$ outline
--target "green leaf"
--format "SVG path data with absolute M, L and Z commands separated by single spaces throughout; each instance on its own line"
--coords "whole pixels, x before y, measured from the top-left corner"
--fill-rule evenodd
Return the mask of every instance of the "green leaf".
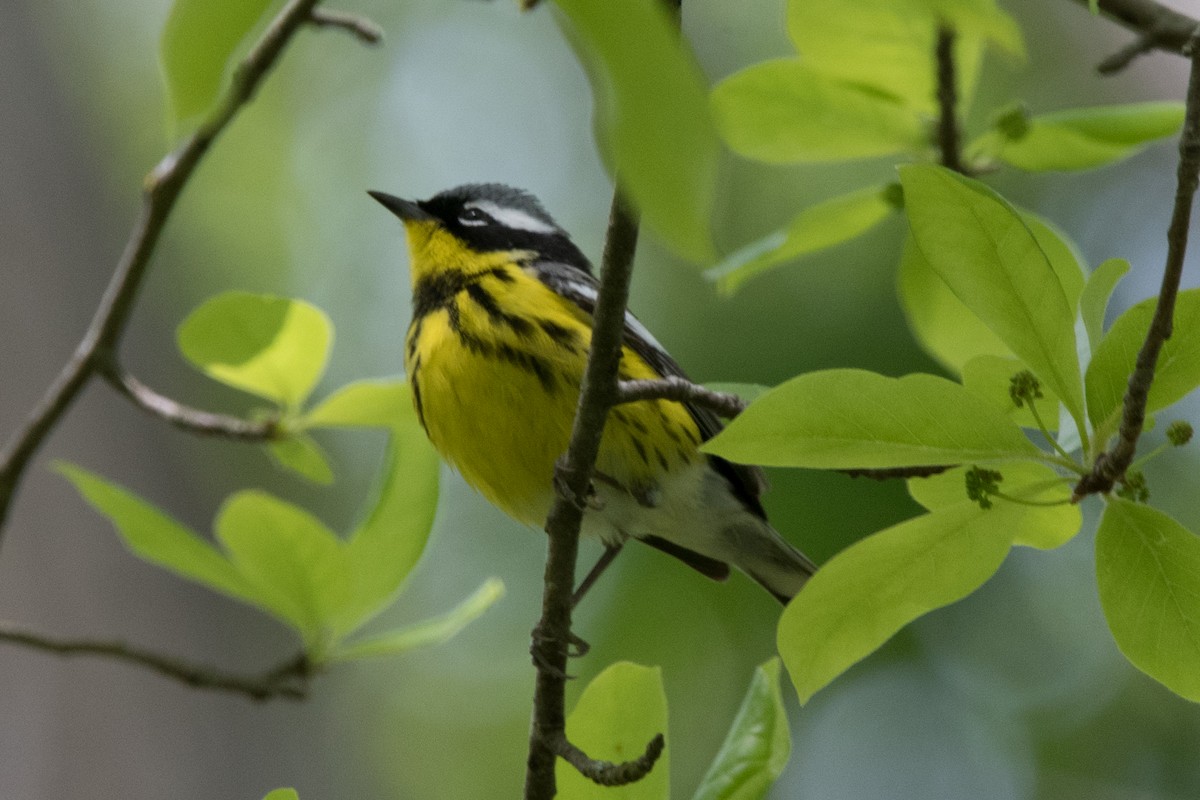
M 1028 405 L 1018 407 L 1010 396 L 1011 378 L 1026 367 L 1016 359 L 985 355 L 973 359 L 962 367 L 962 380 L 963 386 L 976 395 L 993 401 L 1019 425 L 1024 428 L 1035 429 L 1039 426 Z M 1050 432 L 1057 430 L 1059 419 L 1059 399 L 1043 386 L 1042 391 L 1043 397 L 1034 401 L 1042 422 Z
M 1071 504 L 1072 481 L 1065 480 L 1047 465 L 1027 461 L 1013 461 L 997 467 L 1003 476 L 999 489 L 1007 496 L 1021 501 L 1038 504 L 1050 504 L 1025 517 L 1020 528 L 1014 531 L 1014 544 L 1043 549 L 1052 549 L 1063 545 L 1077 534 L 1082 524 L 1082 515 L 1077 504 Z M 907 483 L 910 495 L 925 508 L 931 511 L 961 503 L 966 499 L 965 474 L 970 467 L 963 466 L 931 477 L 909 479 Z M 995 498 L 994 505 L 1013 502 L 1004 498 Z
M 1109 432 L 1120 413 L 1129 378 L 1149 328 L 1158 298 L 1150 298 L 1135 305 L 1119 317 L 1097 347 L 1087 371 L 1086 382 L 1089 414 L 1097 430 Z M 1200 384 L 1200 289 L 1189 289 L 1178 293 L 1174 317 L 1174 331 L 1160 352 L 1154 380 L 1147 399 L 1146 412 L 1152 413 L 1168 406 L 1183 398 Z
M 898 273 L 898 292 L 910 326 L 922 347 L 951 371 L 960 373 L 966 363 L 977 356 L 986 355 L 1012 358 L 1012 352 L 1005 343 L 956 297 L 939 275 L 932 269 L 910 234 L 906 239 Z
M 250 584 L 265 607 L 301 633 L 310 651 L 319 657 L 326 642 L 328 624 L 345 605 L 351 592 L 351 569 L 341 541 L 318 520 L 306 511 L 260 491 L 244 491 L 231 496 L 224 504 L 215 522 L 216 535 L 230 555 L 230 559 Z
M 717 125 L 729 147 L 743 156 L 771 163 L 813 163 L 887 155 L 900 152 L 919 152 L 928 147 L 925 125 L 915 113 L 892 98 L 874 91 L 826 77 L 797 59 L 775 59 L 756 64 L 730 76 L 714 88 L 711 99 Z
M 210 299 L 185 319 L 178 331 L 179 348 L 186 358 L 207 375 L 226 384 L 293 408 L 298 407 L 306 398 L 324 371 L 333 334 L 332 325 L 324 313 L 306 302 L 278 297 L 240 292 L 229 292 Z
M 954 602 L 973 592 L 999 568 L 1009 549 L 1014 532 L 1026 515 L 1041 511 L 999 502 L 987 511 L 968 501 L 940 508 L 877 533 L 855 543 L 824 564 L 784 611 L 778 628 L 778 647 L 802 703 L 854 664 L 875 650 L 903 626 L 928 612 Z
M 267 443 L 266 447 L 269 453 L 279 466 L 294 472 L 315 483 L 326 486 L 333 482 L 334 474 L 322 449 L 310 436 L 302 433 L 292 433 L 287 438 L 274 440 Z
M 410 399 L 408 387 L 403 386 L 403 399 L 397 400 L 379 485 L 358 526 L 345 546 L 354 576 L 352 593 L 335 625 L 336 630 L 346 633 L 358 627 L 389 602 L 421 556 L 429 536 L 437 503 L 440 462 L 418 421 Z
M 1130 268 L 1129 262 L 1124 259 L 1114 258 L 1101 263 L 1088 278 L 1080 299 L 1080 313 L 1093 352 L 1102 340 L 1104 319 L 1108 304 L 1117 284 Z
M 290 788 L 278 788 L 268 793 L 262 800 L 299 800 L 297 790 Z
M 804 61 L 822 73 L 845 82 L 870 87 L 897 98 L 916 111 L 931 117 L 936 113 L 936 74 L 934 62 L 936 28 L 944 20 L 957 30 L 955 57 L 959 96 L 964 107 L 969 104 L 978 75 L 985 41 L 992 41 L 1016 56 L 1024 54 L 1018 26 L 989 0 L 794 0 L 788 4 L 788 31 Z
M 234 52 L 272 5 L 272 0 L 175 0 L 165 25 L 160 42 L 160 64 L 166 87 L 171 128 L 176 129 L 208 111 L 215 104 L 229 73 Z
M 692 800 L 761 800 L 786 766 L 790 753 L 790 737 L 786 711 L 780 689 L 780 661 L 775 657 L 757 668 L 754 678 L 724 743 L 702 781 Z
M 610 166 L 646 222 L 673 249 L 687 258 L 707 263 L 714 256 L 710 220 L 715 200 L 720 147 L 708 109 L 705 78 L 685 45 L 664 4 L 639 0 L 554 0 L 565 16 L 567 33 L 588 70 L 595 98 L 597 135 Z
M 892 199 L 892 186 L 877 186 L 833 198 L 804 209 L 785 227 L 735 252 L 704 274 L 715 282 L 720 293 L 731 294 L 747 280 L 777 265 L 855 238 L 869 230 L 898 209 Z
M 195 533 L 125 489 L 79 467 L 59 462 L 54 467 L 72 483 L 89 504 L 112 522 L 125 545 L 136 556 L 166 569 L 186 579 L 195 581 L 227 596 L 251 603 L 257 603 L 257 595 L 254 588 L 219 550 Z
M 1184 104 L 1172 102 L 1150 102 L 1136 104 L 1068 110 L 1030 117 L 1017 138 L 1006 138 L 1004 130 L 999 131 L 1002 137 L 998 156 L 1011 165 L 1027 171 L 1061 171 L 1090 169 L 1124 159 L 1139 152 L 1152 141 L 1175 134 L 1179 129 L 1184 118 Z
M 398 420 L 410 416 L 412 403 L 410 392 L 404 381 L 365 380 L 350 384 L 339 389 L 301 419 L 299 424 L 303 427 L 391 427 Z
M 1109 499 L 1096 538 L 1097 579 L 1101 603 L 1110 628 L 1121 652 L 1139 669 L 1184 698 L 1200 703 L 1200 539 L 1167 515 L 1152 508 L 1116 498 Z
M 992 402 L 977 397 L 958 384 L 938 377 L 917 374 L 895 379 L 860 370 L 845 369 L 813 372 L 791 379 L 760 398 L 701 449 L 739 463 L 824 469 L 867 468 L 951 464 L 1036 457 L 1041 453 Z
M 437 645 L 449 640 L 481 615 L 505 594 L 504 582 L 497 578 L 490 578 L 471 595 L 453 609 L 440 616 L 396 630 L 369 637 L 341 646 L 331 655 L 331 660 L 346 661 L 400 654 L 416 648 Z
M 1076 313 L 1086 279 L 1081 257 L 1075 244 L 1069 240 L 1065 233 L 1054 224 L 1031 212 L 1021 209 L 1015 209 L 1034 237 L 1035 241 L 1045 255 L 1058 279 L 1072 314 Z
M 667 731 L 667 705 L 660 669 L 619 661 L 607 668 L 586 687 L 568 718 L 566 728 L 567 738 L 594 759 L 621 762 L 639 757 L 654 736 Z M 585 778 L 561 758 L 556 765 L 559 800 L 669 800 L 669 749 L 664 751 L 649 774 L 641 780 L 621 787 L 602 787 Z
M 1081 432 L 1085 429 L 1083 418 L 1083 389 L 1076 349 L 1073 305 L 1047 255 L 1019 213 L 1002 198 L 983 184 L 934 165 L 910 165 L 899 168 L 913 238 L 930 265 L 963 303 L 999 337 L 1064 403 Z

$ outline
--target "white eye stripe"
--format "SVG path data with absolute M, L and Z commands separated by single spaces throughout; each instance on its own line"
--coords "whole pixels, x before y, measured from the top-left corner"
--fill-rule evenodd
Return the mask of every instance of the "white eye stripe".
M 508 228 L 536 233 L 554 233 L 558 230 L 552 225 L 521 209 L 501 206 L 490 200 L 478 200 L 465 204 L 464 209 L 477 209 L 493 219 L 496 223 Z M 484 225 L 486 221 L 461 219 L 464 225 Z

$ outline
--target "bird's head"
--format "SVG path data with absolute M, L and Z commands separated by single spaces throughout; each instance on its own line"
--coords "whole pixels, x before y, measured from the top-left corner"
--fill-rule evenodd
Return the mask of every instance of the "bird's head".
M 507 261 L 537 259 L 560 261 L 590 271 L 587 259 L 532 194 L 497 182 L 465 185 L 444 191 L 426 200 L 414 201 L 404 200 L 382 192 L 370 191 L 370 195 L 403 221 L 407 232 L 415 280 L 422 273 L 451 269 L 473 272 L 489 267 L 497 256 Z

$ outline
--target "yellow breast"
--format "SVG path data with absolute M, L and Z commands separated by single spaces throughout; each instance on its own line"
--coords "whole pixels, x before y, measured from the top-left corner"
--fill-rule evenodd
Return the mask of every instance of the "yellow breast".
M 529 524 L 542 525 L 551 502 L 554 464 L 567 446 L 590 341 L 589 316 L 509 259 L 472 273 L 440 274 L 445 295 L 436 301 L 417 297 L 406 346 L 406 367 L 418 412 L 434 446 L 474 487 L 511 516 Z M 636 494 L 652 492 L 660 475 L 698 458 L 699 430 L 683 406 L 661 400 L 624 405 L 610 413 L 596 467 L 603 480 L 613 480 Z M 620 375 L 625 379 L 658 377 L 656 372 L 632 350 L 624 348 Z

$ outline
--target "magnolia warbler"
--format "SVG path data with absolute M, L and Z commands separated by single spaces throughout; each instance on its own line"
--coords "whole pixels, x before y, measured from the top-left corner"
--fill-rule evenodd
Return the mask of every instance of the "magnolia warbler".
M 484 496 L 517 521 L 542 526 L 554 499 L 554 465 L 567 447 L 588 352 L 598 285 L 588 260 L 531 194 L 500 184 L 469 184 L 445 191 L 425 201 L 407 201 L 377 191 L 369 194 L 403 221 L 409 245 L 414 313 L 406 338 L 405 365 L 417 414 L 435 448 Z M 594 490 L 581 530 L 615 547 L 632 537 L 672 555 L 711 578 L 723 580 L 734 564 L 784 603 L 799 590 L 816 567 L 770 526 L 758 498 L 766 483 L 761 470 L 698 452 L 699 445 L 722 429 L 718 418 L 703 407 L 653 399 L 620 405 L 609 412 L 595 469 Z M 625 380 L 685 375 L 677 364 L 640 321 L 627 312 L 619 377 Z

